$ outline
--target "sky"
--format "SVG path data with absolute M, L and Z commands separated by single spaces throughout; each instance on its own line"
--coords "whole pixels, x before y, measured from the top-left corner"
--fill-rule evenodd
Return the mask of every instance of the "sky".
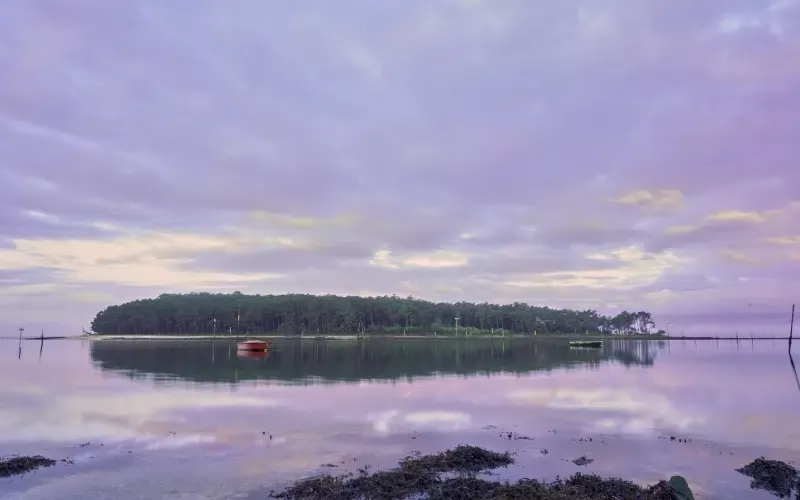
M 722 0 L 654 2 L 611 0 L 353 0 L 334 2 L 173 0 L 132 2 L 18 0 L 0 3 L 0 336 L 19 327 L 77 334 L 104 306 L 168 292 L 317 293 L 412 296 L 430 300 L 514 302 L 614 312 L 624 309 L 651 310 L 658 325 L 689 334 L 706 331 L 787 333 L 792 301 L 800 301 L 800 190 L 798 123 L 800 119 L 800 6 L 796 0 Z

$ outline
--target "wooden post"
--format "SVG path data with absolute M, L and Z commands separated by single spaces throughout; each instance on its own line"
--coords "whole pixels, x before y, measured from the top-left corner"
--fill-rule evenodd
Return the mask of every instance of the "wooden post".
M 795 305 L 793 303 L 792 307 L 792 311 L 790 325 L 790 331 L 788 347 L 789 352 L 791 352 L 793 333 L 793 325 L 795 309 Z
M 789 353 L 790 364 L 794 374 L 796 381 L 799 392 L 800 390 L 800 377 L 798 377 L 798 375 L 796 367 L 792 356 L 791 351 Z

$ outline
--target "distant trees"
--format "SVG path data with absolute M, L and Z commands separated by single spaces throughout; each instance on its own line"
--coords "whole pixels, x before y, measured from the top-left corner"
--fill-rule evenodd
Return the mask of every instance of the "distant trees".
M 611 318 L 611 325 L 614 333 L 625 334 L 648 334 L 655 325 L 649 312 L 642 311 L 638 312 L 630 312 L 624 311 Z
M 304 334 L 395 333 L 424 334 L 436 332 L 451 333 L 455 331 L 455 318 L 459 317 L 458 326 L 460 333 L 514 333 L 521 334 L 591 333 L 648 334 L 654 326 L 650 313 L 642 311 L 634 313 L 624 311 L 613 317 L 602 315 L 593 310 L 578 311 L 535 306 L 517 302 L 504 305 L 462 302 L 454 303 L 435 303 L 410 297 L 387 296 L 373 297 L 292 294 L 286 295 L 246 295 L 236 292 L 231 294 L 194 293 L 186 294 L 162 294 L 158 298 L 139 300 L 109 307 L 98 313 L 92 322 L 92 329 L 99 334 L 194 334 L 235 331 L 243 334 L 270 333 L 293 335 Z

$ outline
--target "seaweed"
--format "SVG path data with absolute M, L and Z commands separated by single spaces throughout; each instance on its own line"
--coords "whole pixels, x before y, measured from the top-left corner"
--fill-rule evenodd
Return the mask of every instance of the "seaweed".
M 315 477 L 300 481 L 283 492 L 271 494 L 274 498 L 297 499 L 322 499 L 341 500 L 362 498 L 379 499 L 396 499 L 405 498 L 413 494 L 428 491 L 440 482 L 439 474 L 446 472 L 458 472 L 464 474 L 474 474 L 481 471 L 511 464 L 513 460 L 509 453 L 499 453 L 468 445 L 463 445 L 437 454 L 423 456 L 419 454 L 407 457 L 400 461 L 399 468 L 367 475 L 367 469 L 362 469 L 357 477 L 350 474 L 336 477 L 325 475 Z
M 423 456 L 418 454 L 401 460 L 398 468 L 369 475 L 363 468 L 358 475 L 348 474 L 336 477 L 329 475 L 317 476 L 299 481 L 282 492 L 271 492 L 271 497 L 293 500 L 401 499 L 418 496 L 433 500 L 459 500 L 518 499 L 537 498 L 543 500 L 608 500 L 624 498 L 648 500 L 681 500 L 675 491 L 665 480 L 645 489 L 631 482 L 616 478 L 605 479 L 595 475 L 576 474 L 569 478 L 547 483 L 531 479 L 523 479 L 515 483 L 490 481 L 477 477 L 477 473 L 515 463 L 510 454 L 493 452 L 478 447 L 462 445 L 454 449 L 431 455 Z M 446 472 L 458 474 L 444 479 L 441 475 Z
M 6 477 L 23 474 L 37 469 L 43 467 L 49 467 L 55 465 L 57 461 L 41 456 L 22 456 L 0 461 L 0 477 Z
M 738 472 L 751 478 L 750 488 L 765 490 L 780 498 L 790 498 L 793 490 L 800 490 L 800 476 L 797 469 L 786 463 L 781 461 L 765 459 L 763 456 L 736 470 Z

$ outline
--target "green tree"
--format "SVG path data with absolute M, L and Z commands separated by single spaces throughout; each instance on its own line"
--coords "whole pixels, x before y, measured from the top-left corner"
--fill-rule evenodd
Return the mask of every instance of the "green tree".
M 654 326 L 650 313 L 642 311 L 635 313 L 624 311 L 612 317 L 604 316 L 593 310 L 578 311 L 536 306 L 520 303 L 501 305 L 485 303 L 435 303 L 410 297 L 387 296 L 371 297 L 293 294 L 289 295 L 247 295 L 236 292 L 231 294 L 192 293 L 186 294 L 163 294 L 153 299 L 146 299 L 110 306 L 98 313 L 92 322 L 92 329 L 99 334 L 210 334 L 216 324 L 217 333 L 235 332 L 242 335 L 265 333 L 300 335 L 368 333 L 401 333 L 405 330 L 408 334 L 449 333 L 455 330 L 455 317 L 459 317 L 459 331 L 468 334 L 495 331 L 514 334 L 555 333 L 616 333 L 620 334 L 649 333 Z M 237 323 L 237 311 L 241 319 Z

